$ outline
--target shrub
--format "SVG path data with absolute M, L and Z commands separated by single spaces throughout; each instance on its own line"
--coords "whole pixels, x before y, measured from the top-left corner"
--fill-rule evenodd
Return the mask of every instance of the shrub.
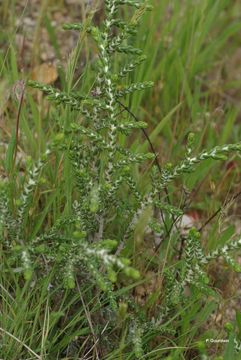
M 105 293 L 113 309 L 117 309 L 116 296 L 114 286 L 120 287 L 123 282 L 123 274 L 127 277 L 136 280 L 140 277 L 139 271 L 131 264 L 131 253 L 130 249 L 133 244 L 134 233 L 139 222 L 148 210 L 145 230 L 151 230 L 152 234 L 163 233 L 160 248 L 168 241 L 178 220 L 184 211 L 171 203 L 168 194 L 169 184 L 196 170 L 198 164 L 207 160 L 226 160 L 230 153 L 241 151 L 241 143 L 218 146 L 195 155 L 192 146 L 192 134 L 189 138 L 185 158 L 174 166 L 169 164 L 161 168 L 151 143 L 151 152 L 139 153 L 129 145 L 131 136 L 135 131 L 142 131 L 150 142 L 146 130 L 147 124 L 137 119 L 129 110 L 126 99 L 131 97 L 134 92 L 147 90 L 153 86 L 152 82 L 131 83 L 129 75 L 146 60 L 140 49 L 134 48 L 131 44 L 132 38 L 136 33 L 143 14 L 151 8 L 144 2 L 128 0 L 105 0 L 106 18 L 101 26 L 97 27 L 93 24 L 67 24 L 63 27 L 67 30 L 80 31 L 93 39 L 98 56 L 94 63 L 95 79 L 93 87 L 87 92 L 82 93 L 76 90 L 64 91 L 32 81 L 28 81 L 29 86 L 40 90 L 55 104 L 68 110 L 69 122 L 59 126 L 58 132 L 47 145 L 45 152 L 37 163 L 30 162 L 23 181 L 20 185 L 21 195 L 16 190 L 16 199 L 11 198 L 11 179 L 1 184 L 0 211 L 0 234 L 4 250 L 11 254 L 12 266 L 20 263 L 25 280 L 31 280 L 35 269 L 44 273 L 50 267 L 57 264 L 59 271 L 57 281 L 70 289 L 74 288 L 76 276 L 87 282 L 93 281 Z M 206 254 L 201 244 L 200 234 L 197 229 L 191 229 L 185 242 L 182 264 L 173 257 L 170 268 L 166 268 L 163 262 L 162 282 L 163 294 L 158 309 L 159 317 L 154 320 L 143 316 L 137 305 L 130 303 L 130 339 L 135 345 L 135 356 L 140 359 L 143 355 L 142 340 L 146 329 L 156 334 L 164 333 L 171 334 L 176 330 L 165 324 L 178 306 L 185 305 L 188 297 L 184 296 L 187 285 L 199 294 L 215 295 L 209 284 L 206 265 L 212 260 L 221 256 L 236 270 L 241 270 L 229 254 L 240 247 L 241 240 L 237 239 L 217 249 Z M 70 195 L 71 213 L 67 215 L 64 210 L 61 216 L 50 226 L 44 225 L 37 236 L 31 236 L 31 220 L 30 211 L 36 210 L 34 194 L 41 185 L 41 177 L 45 170 L 46 165 L 50 166 L 59 154 L 63 154 L 71 166 L 70 170 L 74 180 L 74 189 Z M 135 9 L 129 22 L 122 20 L 119 15 L 121 6 L 128 6 Z M 146 187 L 140 186 L 138 178 L 145 174 Z M 113 66 L 116 58 L 120 58 L 118 69 Z M 176 226 L 176 236 L 180 238 L 180 228 Z

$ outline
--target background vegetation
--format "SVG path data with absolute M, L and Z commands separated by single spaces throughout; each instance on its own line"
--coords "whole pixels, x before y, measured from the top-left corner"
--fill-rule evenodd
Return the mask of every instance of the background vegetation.
M 178 274 L 185 272 L 185 245 L 188 241 L 188 230 L 192 227 L 200 230 L 202 246 L 206 254 L 238 237 L 240 233 L 240 155 L 230 154 L 223 162 L 208 160 L 198 165 L 196 171 L 168 186 L 169 199 L 174 208 L 183 208 L 184 214 L 176 224 L 177 229 L 165 236 L 152 224 L 152 230 L 146 233 L 149 218 L 147 213 L 137 225 L 134 235 L 124 250 L 125 255 L 141 275 L 129 277 L 118 273 L 118 279 L 108 293 L 95 284 L 81 267 L 67 285 L 63 287 L 62 274 L 67 270 L 55 263 L 50 265 L 39 248 L 41 262 L 45 264 L 45 271 L 24 267 L 18 256 L 14 256 L 3 241 L 1 248 L 0 358 L 5 360 L 34 359 L 239 359 L 241 326 L 240 299 L 240 274 L 229 268 L 222 257 L 210 263 L 207 268 L 210 292 L 206 293 L 185 287 L 185 305 L 179 298 L 175 301 L 174 287 L 168 288 L 168 274 L 177 262 Z M 170 0 L 151 0 L 154 10 L 145 14 L 140 23 L 137 35 L 131 38 L 132 46 L 142 49 L 147 58 L 128 78 L 133 82 L 154 81 L 154 88 L 130 94 L 124 102 L 129 111 L 148 124 L 147 132 L 153 148 L 140 129 L 135 129 L 128 138 L 122 137 L 120 143 L 135 152 L 155 151 L 160 167 L 179 163 L 186 155 L 188 142 L 197 155 L 204 149 L 240 142 L 241 32 L 241 3 L 237 0 Z M 81 22 L 88 25 L 91 17 L 95 25 L 101 25 L 105 16 L 102 1 L 25 1 L 3 0 L 0 5 L 0 161 L 1 195 L 3 199 L 7 184 L 11 208 L 16 212 L 21 203 L 19 199 L 32 165 L 37 162 L 52 141 L 62 142 L 62 137 L 56 138 L 61 126 L 67 126 L 74 115 L 68 107 L 59 107 L 52 103 L 41 93 L 26 86 L 22 80 L 34 80 L 60 89 L 68 93 L 74 90 L 84 93 L 92 89 L 96 74 L 95 62 L 97 51 L 93 41 L 81 33 L 63 30 L 63 23 Z M 60 220 L 72 215 L 72 197 L 75 187 L 70 159 L 58 148 L 55 158 L 50 157 L 42 171 L 29 208 L 25 236 L 34 239 Z M 155 160 L 134 167 L 133 175 L 141 194 L 151 187 L 148 175 Z M 162 306 L 168 296 L 172 299 L 172 310 L 158 329 Z M 131 9 L 123 6 L 120 16 L 128 20 Z M 234 268 L 239 271 L 240 253 L 234 253 L 235 263 Z M 115 56 L 113 69 L 118 69 L 123 59 Z M 121 195 L 122 200 L 128 201 L 129 193 L 125 188 Z M 117 221 L 115 226 L 120 232 L 123 225 Z M 1 228 L 1 239 L 5 236 L 4 224 Z M 211 341 L 225 339 L 227 343 Z M 19 251 L 15 242 L 15 254 Z M 10 231 L 14 224 L 8 223 Z

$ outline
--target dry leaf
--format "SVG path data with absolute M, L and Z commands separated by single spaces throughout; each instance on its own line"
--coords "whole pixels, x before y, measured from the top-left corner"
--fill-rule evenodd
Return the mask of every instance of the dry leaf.
M 140 305 L 144 306 L 150 295 L 157 291 L 159 291 L 161 286 L 162 282 L 157 273 L 156 273 L 152 271 L 148 271 L 145 275 L 146 275 L 147 282 L 143 284 L 136 286 L 134 290 L 135 300 Z M 159 303 L 159 300 L 156 301 Z
M 54 83 L 58 77 L 57 69 L 56 68 L 53 64 L 43 63 L 43 64 L 36 66 L 33 70 L 31 74 L 31 79 L 47 85 L 50 84 Z

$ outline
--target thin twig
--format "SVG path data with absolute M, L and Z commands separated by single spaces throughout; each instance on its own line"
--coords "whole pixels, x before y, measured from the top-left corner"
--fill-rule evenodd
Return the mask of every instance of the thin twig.
M 160 174 L 162 173 L 162 169 L 158 159 L 158 157 L 150 138 L 147 132 L 144 128 L 140 128 L 143 133 L 150 146 L 151 150 L 155 157 L 154 160 Z M 117 102 L 121 107 L 127 111 L 129 115 L 133 117 L 136 122 L 139 122 L 138 118 L 136 116 L 128 107 L 118 100 L 117 101 Z M 169 230 L 168 229 L 165 220 L 164 215 L 162 211 L 160 211 L 161 216 L 166 232 L 168 233 Z M 170 200 L 168 190 L 165 186 L 164 190 L 167 198 L 168 203 L 170 204 Z M 159 195 L 159 200 L 160 198 L 160 193 Z M 174 219 L 173 220 L 174 222 Z
M 205 222 L 198 230 L 199 232 L 203 231 L 203 230 L 217 215 L 222 211 L 223 207 L 227 206 L 229 204 L 233 201 L 235 201 L 240 195 L 241 197 L 241 191 L 240 191 L 237 193 L 228 200 L 224 205 L 224 206 L 219 207 L 218 210 L 215 211 Z
M 155 160 L 156 166 L 157 166 L 160 173 L 162 172 L 161 166 L 158 160 L 158 158 L 153 145 L 147 132 L 144 128 L 141 128 L 142 131 L 144 135 L 150 146 L 152 152 L 155 156 Z M 128 112 L 129 115 L 133 117 L 136 122 L 140 122 L 139 121 L 137 117 L 128 107 L 118 100 L 116 100 L 119 105 Z
M 222 210 L 222 208 L 226 206 L 231 203 L 231 202 L 236 200 L 240 195 L 241 197 L 241 191 L 240 191 L 233 196 L 221 207 L 212 214 L 198 230 L 200 232 L 218 215 Z M 178 259 L 181 260 L 185 243 L 186 238 L 183 236 L 180 237 L 181 241 L 181 245 L 179 250 Z
M 19 134 L 20 116 L 22 108 L 25 90 L 25 85 L 24 81 L 19 81 L 14 87 L 15 95 L 17 99 L 18 101 L 19 99 L 19 104 L 18 109 L 16 122 L 15 139 L 15 149 L 13 163 L 13 167 L 15 166 L 17 154 L 19 138 Z M 20 94 L 17 93 L 20 92 Z

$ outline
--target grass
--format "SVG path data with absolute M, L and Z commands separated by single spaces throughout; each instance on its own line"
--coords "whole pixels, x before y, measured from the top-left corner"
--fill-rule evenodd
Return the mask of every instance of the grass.
M 126 252 L 142 275 L 138 282 L 131 282 L 124 278 L 115 287 L 114 294 L 119 302 L 116 316 L 102 292 L 85 279 L 86 273 L 76 275 L 77 288 L 64 290 L 55 279 L 59 272 L 57 263 L 52 269 L 47 269 L 45 279 L 37 271 L 31 280 L 24 281 L 20 263 L 16 264 L 9 252 L 1 248 L 0 358 L 4 360 L 35 359 L 98 359 L 119 360 L 138 359 L 239 359 L 240 354 L 235 351 L 234 336 L 241 333 L 240 310 L 235 302 L 236 315 L 231 318 L 224 316 L 217 325 L 216 319 L 224 305 L 238 296 L 237 289 L 233 288 L 232 281 L 236 284 L 237 278 L 223 263 L 219 264 L 212 285 L 221 295 L 209 295 L 205 301 L 198 291 L 189 296 L 184 308 L 177 302 L 175 310 L 163 326 L 176 332 L 155 334 L 148 328 L 141 336 L 143 354 L 136 343 L 134 347 L 129 332 L 132 314 L 136 308 L 144 322 L 158 316 L 158 307 L 162 297 L 162 284 L 159 283 L 164 270 L 171 269 L 179 247 L 179 238 L 175 234 L 167 239 L 158 253 L 153 254 L 152 245 L 144 233 L 145 224 L 148 220 L 148 213 L 138 224 L 134 239 L 127 244 Z M 141 47 L 148 59 L 130 78 L 131 82 L 150 80 L 154 81 L 154 89 L 136 93 L 128 97 L 125 103 L 138 119 L 148 122 L 148 133 L 162 166 L 169 162 L 175 164 L 185 155 L 187 138 L 190 132 L 195 133 L 194 147 L 196 151 L 240 140 L 240 98 L 237 92 L 241 85 L 237 72 L 228 73 L 232 59 L 240 45 L 240 1 L 222 0 L 182 1 L 152 0 L 154 11 L 146 14 L 133 41 L 135 47 Z M 29 78 L 34 67 L 41 62 L 41 29 L 45 29 L 57 59 L 61 60 L 61 24 L 53 25 L 51 20 L 55 11 L 64 12 L 64 4 L 56 1 L 40 1 L 31 46 L 31 61 L 27 60 L 27 54 L 22 54 L 15 41 L 16 34 L 24 32 L 22 27 L 15 27 L 18 13 L 16 0 L 4 0 L 0 5 L 0 79 L 0 142 L 7 145 L 6 151 L 1 149 L 1 163 L 0 172 L 2 179 L 9 178 L 12 208 L 16 210 L 16 200 L 25 177 L 25 169 L 45 151 L 46 146 L 55 135 L 60 125 L 68 130 L 72 114 L 69 109 L 52 105 L 40 94 L 25 87 L 21 109 L 13 87 L 20 80 Z M 196 172 L 183 176 L 183 186 L 176 182 L 168 187 L 171 203 L 177 206 L 186 204 L 185 210 L 187 214 L 197 213 L 200 227 L 221 207 L 222 209 L 203 230 L 202 240 L 206 250 L 212 250 L 228 241 L 237 231 L 234 225 L 240 222 L 238 199 L 225 206 L 225 202 L 240 191 L 240 159 L 232 155 L 223 165 L 209 160 L 198 166 Z M 58 153 L 55 160 L 47 164 L 41 176 L 41 185 L 35 193 L 27 232 L 29 239 L 34 239 L 42 230 L 51 226 L 62 216 L 71 216 L 71 198 L 75 187 L 67 154 Z M 91 88 L 95 82 L 92 60 L 93 43 L 81 34 L 75 48 L 69 55 L 67 61 L 59 67 L 57 85 L 66 91 L 74 89 L 84 92 Z M 128 145 L 132 151 L 147 151 L 149 146 L 141 131 L 136 130 Z M 148 165 L 142 173 L 136 167 L 134 175 L 140 189 L 145 190 L 151 186 L 147 176 L 149 170 Z M 13 158 L 16 144 L 16 123 L 19 115 L 20 128 L 16 163 Z M 206 339 L 229 339 L 228 344 L 206 343 Z M 30 3 L 23 8 L 20 19 L 31 15 Z M 69 7 L 69 17 L 75 22 L 77 14 Z M 231 285 L 224 288 L 223 271 Z M 94 15 L 97 22 L 103 18 L 102 12 Z M 181 258 L 177 263 L 181 272 L 184 266 Z M 89 21 L 83 9 L 81 15 L 83 21 Z M 156 282 L 155 286 L 150 286 L 150 275 Z M 111 320 L 115 315 L 116 319 L 114 326 Z M 80 64 L 85 62 L 88 66 L 83 68 Z M 123 136 L 123 146 L 127 140 Z M 122 15 L 128 17 L 127 12 Z

